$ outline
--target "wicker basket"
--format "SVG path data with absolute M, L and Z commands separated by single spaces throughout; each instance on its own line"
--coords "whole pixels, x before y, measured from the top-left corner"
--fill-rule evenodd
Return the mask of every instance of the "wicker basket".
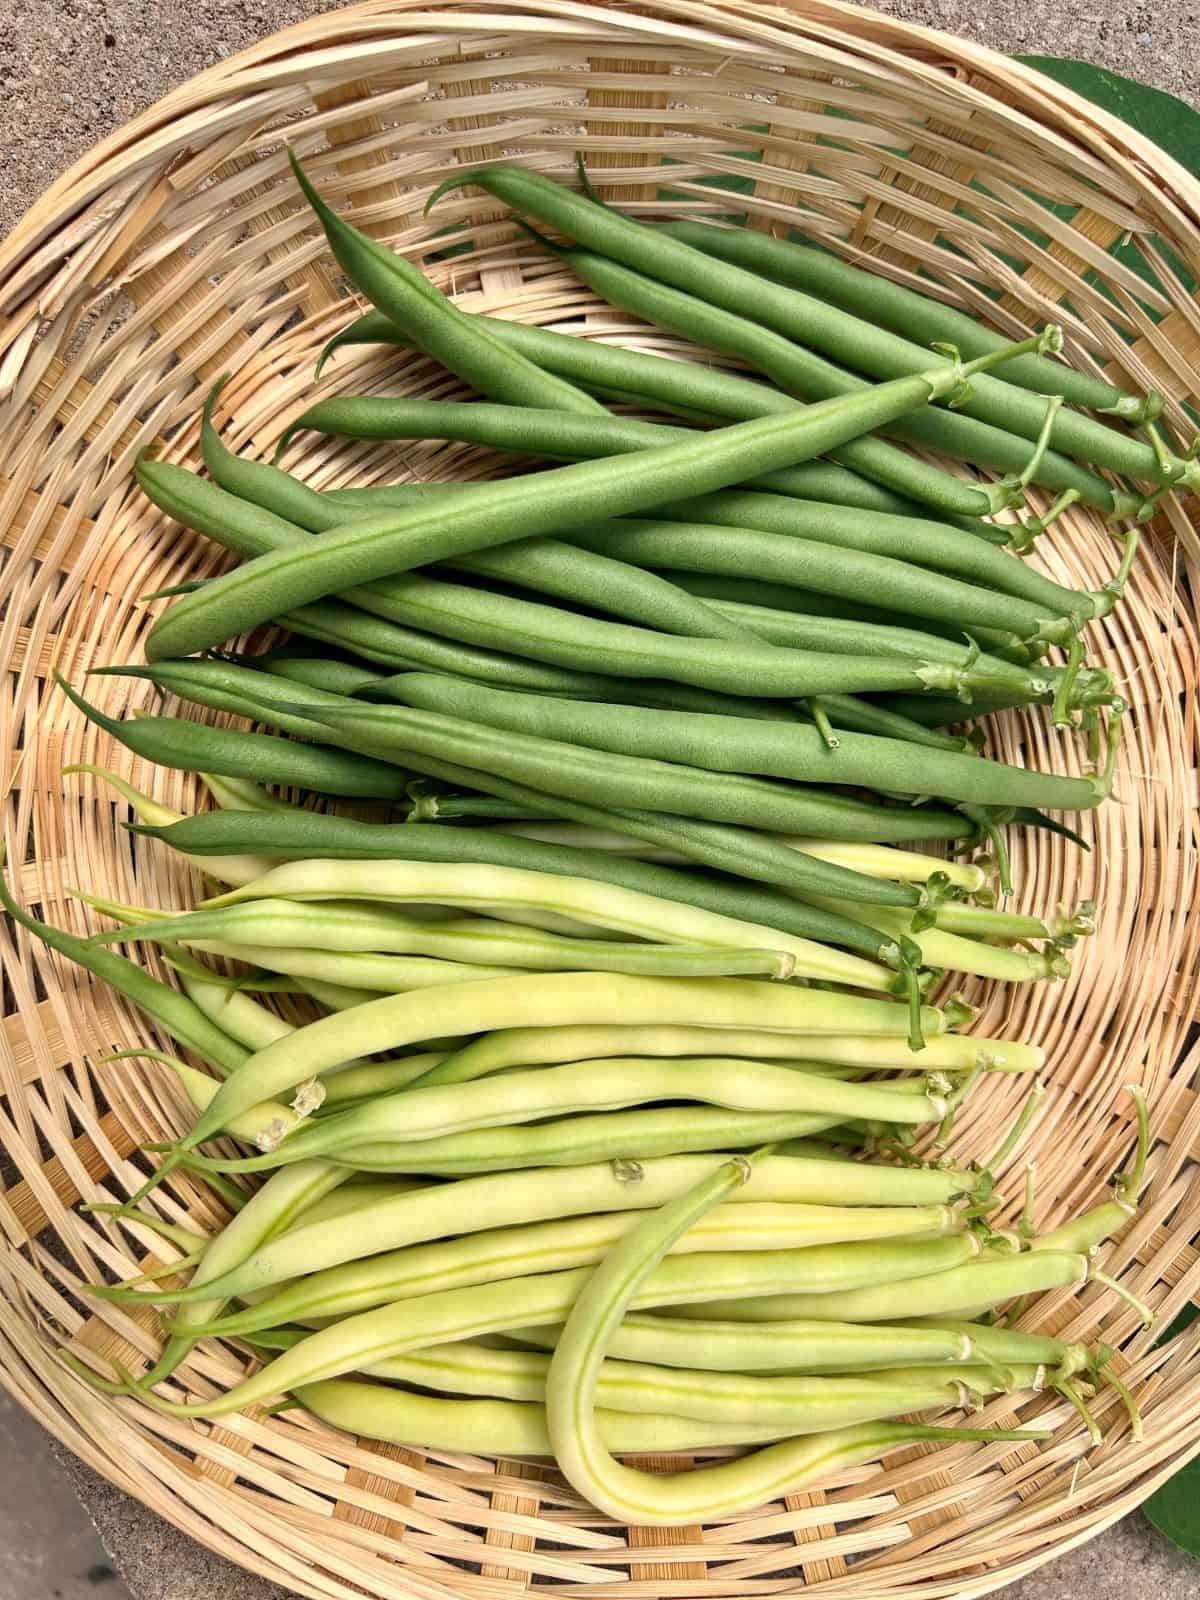
M 49 675 L 138 655 L 146 617 L 135 596 L 217 567 L 213 549 L 165 522 L 133 489 L 130 466 L 145 445 L 195 463 L 199 393 L 227 366 L 235 374 L 223 398 L 237 448 L 263 453 L 312 394 L 312 356 L 356 311 L 284 166 L 285 132 L 330 197 L 472 307 L 660 350 L 679 345 L 608 311 L 515 235 L 495 203 L 455 194 L 427 224 L 421 202 L 454 163 L 509 156 L 561 175 L 581 148 L 605 193 L 643 211 L 747 212 L 751 226 L 783 232 L 791 223 L 903 282 L 932 271 L 952 302 L 987 311 L 1008 331 L 1054 315 L 1078 364 L 1110 357 L 1135 387 L 1160 386 L 1177 430 L 1200 389 L 1200 313 L 1177 273 L 1200 252 L 1200 187 L 1139 135 L 1016 63 L 950 38 L 828 0 L 802 0 L 794 9 L 657 0 L 631 7 L 511 0 L 481 11 L 452 0 L 433 12 L 380 0 L 295 27 L 192 81 L 98 147 L 50 190 L 0 252 L 0 538 L 2 542 L 0 777 L 9 858 L 20 895 L 63 926 L 85 926 L 70 883 L 166 905 L 182 901 L 186 874 L 157 849 L 132 849 L 109 790 L 63 765 L 102 760 L 185 808 L 196 800 L 189 779 L 145 771 L 68 708 Z M 1100 1403 L 1106 1443 L 1090 1452 L 1076 1415 L 1054 1397 L 988 1406 L 986 1421 L 1033 1420 L 1055 1431 L 1049 1444 L 916 1448 L 721 1525 L 670 1531 L 616 1527 L 584 1506 L 547 1467 L 362 1444 L 297 1416 L 189 1425 L 95 1395 L 57 1361 L 60 1342 L 133 1360 L 157 1347 L 156 1321 L 79 1298 L 79 1281 L 136 1270 L 155 1249 L 75 1210 L 79 1199 L 122 1198 L 140 1178 L 136 1146 L 180 1128 L 184 1110 L 154 1069 L 93 1067 L 105 1050 L 150 1039 L 144 1020 L 72 966 L 5 934 L 0 1080 L 0 1380 L 82 1459 L 215 1550 L 308 1596 L 507 1596 L 532 1586 L 587 1597 L 616 1582 L 634 1596 L 740 1596 L 778 1591 L 932 1598 L 984 1594 L 1087 1538 L 1133 1506 L 1200 1447 L 1200 1326 L 1161 1349 L 1103 1288 L 1043 1296 L 1027 1323 L 1110 1342 L 1142 1401 L 1147 1435 L 1136 1443 L 1111 1396 Z M 1126 603 L 1104 627 L 1098 650 L 1135 699 L 1114 802 L 1089 821 L 1090 856 L 1044 833 L 1018 841 L 1021 901 L 1036 909 L 1094 896 L 1102 924 L 1065 987 L 979 992 L 986 1032 L 1010 1028 L 1045 1045 L 1052 1065 L 1046 1113 L 1016 1163 L 1037 1155 L 1046 1223 L 1095 1201 L 1130 1143 L 1126 1082 L 1145 1084 L 1157 1132 L 1145 1209 L 1114 1250 L 1111 1266 L 1168 1321 L 1200 1291 L 1197 1061 L 1183 1052 L 1197 1007 L 1195 626 L 1182 597 L 1198 541 L 1182 507 L 1167 505 L 1153 528 Z M 375 478 L 488 470 L 478 454 L 457 446 L 365 447 L 316 442 L 294 458 L 319 487 Z M 454 384 L 423 360 L 359 348 L 341 353 L 321 387 L 454 394 Z M 1037 556 L 1056 577 L 1096 584 L 1112 572 L 1114 546 L 1090 514 L 1068 517 Z M 980 1154 L 1013 1112 L 1021 1086 L 1000 1076 L 980 1087 L 957 1134 L 956 1154 Z M 1008 759 L 1077 764 L 1043 717 L 1001 722 Z M 196 1393 L 238 1377 L 239 1353 L 208 1344 L 185 1371 Z M 168 1214 L 216 1221 L 210 1200 L 184 1183 L 166 1192 Z M 109 710 L 145 703 L 141 687 L 104 679 Z

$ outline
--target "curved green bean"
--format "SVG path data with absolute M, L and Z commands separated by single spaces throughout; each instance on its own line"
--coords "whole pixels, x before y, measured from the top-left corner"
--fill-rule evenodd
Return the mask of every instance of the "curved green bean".
M 868 1377 L 789 1375 L 751 1376 L 715 1373 L 701 1369 L 669 1369 L 609 1358 L 602 1364 L 596 1394 L 603 1407 L 619 1413 L 668 1415 L 673 1417 L 782 1426 L 790 1433 L 816 1433 L 844 1424 L 954 1405 L 966 1394 L 982 1396 L 995 1390 L 1038 1389 L 1036 1366 L 1004 1374 L 999 1368 L 961 1363 L 879 1370 Z M 475 1395 L 542 1403 L 551 1356 L 539 1352 L 502 1349 L 465 1342 L 412 1353 L 373 1365 L 367 1374 L 394 1382 L 420 1385 L 455 1395 Z
M 794 1440 L 741 1461 L 662 1476 L 621 1465 L 609 1452 L 598 1429 L 594 1403 L 597 1384 L 609 1341 L 628 1309 L 637 1306 L 663 1269 L 663 1259 L 675 1239 L 748 1177 L 752 1162 L 739 1157 L 660 1210 L 644 1217 L 606 1256 L 580 1289 L 557 1341 L 546 1381 L 546 1424 L 558 1465 L 574 1488 L 600 1509 L 636 1525 L 673 1523 L 732 1513 L 764 1502 L 803 1475 L 797 1453 L 805 1447 Z M 828 1450 L 831 1442 L 826 1434 L 821 1448 Z
M 565 971 L 590 970 L 640 973 L 656 976 L 764 976 L 781 980 L 792 976 L 796 965 L 787 953 L 755 948 L 695 947 L 574 939 L 530 928 L 519 932 L 509 925 L 475 918 L 423 924 L 351 903 L 325 902 L 319 907 L 267 900 L 219 911 L 190 913 L 92 937 L 97 942 L 177 942 L 332 951 L 341 954 L 399 954 L 441 958 L 454 967 L 469 955 L 471 976 L 484 976 L 488 969 Z M 889 989 L 894 976 L 882 969 L 871 988 Z
M 301 1385 L 294 1391 L 296 1401 L 322 1421 L 358 1436 L 422 1448 L 479 1454 L 480 1450 L 515 1457 L 551 1454 L 542 1405 L 502 1400 L 463 1400 L 424 1395 L 385 1384 L 339 1379 Z M 709 1422 L 666 1415 L 636 1415 L 620 1411 L 603 1411 L 598 1418 L 601 1431 L 615 1449 L 662 1452 L 710 1448 L 737 1442 L 773 1440 L 785 1429 L 773 1424 Z
M 504 1129 L 502 1133 L 474 1131 L 425 1140 L 361 1142 L 339 1151 L 337 1159 L 361 1171 L 418 1173 L 457 1177 L 492 1171 L 589 1164 L 601 1160 L 636 1160 L 720 1149 L 733 1150 L 812 1136 L 840 1126 L 847 1119 L 830 1112 L 759 1112 L 690 1107 L 682 1117 L 678 1110 L 627 1110 L 605 1115 L 577 1115 Z
M 288 154 L 294 176 L 322 226 L 335 259 L 355 285 L 394 324 L 419 343 L 419 347 L 482 392 L 513 403 L 550 405 L 565 411 L 600 411 L 599 404 L 576 388 L 490 338 L 485 323 L 467 317 L 435 288 L 419 269 L 346 222 L 327 205 L 308 178 L 290 147 Z
M 457 1342 L 479 1333 L 503 1331 L 525 1324 L 563 1321 L 593 1273 L 585 1268 L 423 1295 L 386 1304 L 321 1329 L 224 1394 L 198 1404 L 177 1406 L 157 1399 L 154 1404 L 173 1416 L 219 1416 L 290 1390 L 299 1384 L 354 1371 L 375 1361 L 434 1344 Z M 658 1265 L 631 1302 L 635 1307 L 710 1300 L 718 1288 L 751 1297 L 802 1283 L 826 1284 L 830 1293 L 842 1292 L 842 1286 L 891 1276 L 894 1283 L 904 1282 L 906 1274 L 939 1262 L 946 1272 L 976 1249 L 971 1234 L 935 1238 L 815 1247 L 806 1249 L 669 1256 Z
M 493 1031 L 463 1046 L 430 1071 L 425 1083 L 459 1082 L 518 1067 L 623 1054 L 680 1056 L 705 1055 L 718 1042 L 724 1055 L 841 1064 L 868 1070 L 911 1066 L 911 1053 L 902 1042 L 881 1036 L 804 1035 L 724 1028 L 719 1035 L 695 1026 L 607 1024 L 525 1027 Z M 987 1070 L 1038 1071 L 1045 1063 L 1042 1049 L 1022 1042 L 969 1037 L 946 1033 L 928 1038 L 920 1062 L 923 1071 L 969 1071 L 978 1066 Z

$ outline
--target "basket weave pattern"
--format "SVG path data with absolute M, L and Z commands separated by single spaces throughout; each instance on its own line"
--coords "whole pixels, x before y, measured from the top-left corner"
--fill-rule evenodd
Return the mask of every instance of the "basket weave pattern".
M 1172 427 L 1191 436 L 1185 405 L 1200 395 L 1200 313 L 1178 270 L 1200 256 L 1200 188 L 1138 135 L 1019 66 L 968 44 L 826 0 L 783 8 L 653 0 L 634 9 L 531 0 L 430 10 L 379 0 L 293 28 L 193 81 L 93 151 L 41 200 L 0 253 L 0 773 L 7 852 L 18 895 L 60 926 L 89 927 L 68 885 L 170 907 L 196 891 L 184 867 L 121 832 L 126 807 L 89 776 L 62 777 L 64 764 L 101 761 L 184 810 L 198 803 L 190 777 L 148 770 L 69 709 L 50 675 L 138 657 L 148 618 L 136 596 L 221 567 L 214 547 L 166 522 L 131 486 L 139 450 L 197 466 L 199 395 L 228 366 L 222 405 L 233 447 L 262 454 L 314 396 L 313 356 L 357 312 L 286 172 L 285 135 L 328 198 L 473 308 L 668 353 L 685 347 L 604 307 L 516 234 L 493 201 L 455 193 L 425 222 L 424 198 L 457 163 L 506 157 L 563 177 L 581 149 L 602 192 L 641 213 L 733 214 L 781 234 L 792 224 L 905 283 L 931 271 L 951 299 L 1013 332 L 1051 316 L 1064 325 L 1073 362 L 1112 361 L 1130 388 L 1161 387 Z M 0 1381 L 77 1455 L 214 1549 L 308 1596 L 504 1596 L 552 1584 L 580 1600 L 616 1583 L 629 1596 L 736 1597 L 781 1591 L 929 1600 L 988 1592 L 1122 1515 L 1200 1446 L 1200 1326 L 1163 1349 L 1103 1287 L 1043 1295 L 1024 1324 L 1118 1346 L 1116 1370 L 1139 1390 L 1147 1436 L 1136 1444 L 1110 1391 L 1097 1402 L 1107 1441 L 1090 1452 L 1077 1416 L 1057 1396 L 988 1405 L 982 1424 L 1032 1422 L 1055 1431 L 1049 1443 L 908 1448 L 813 1491 L 706 1528 L 626 1530 L 590 1511 L 544 1466 L 359 1443 L 298 1415 L 189 1424 L 95 1395 L 56 1361 L 59 1343 L 135 1362 L 158 1347 L 154 1315 L 80 1299 L 80 1282 L 153 1264 L 156 1245 L 76 1212 L 79 1200 L 122 1199 L 142 1177 L 138 1145 L 182 1128 L 185 1109 L 155 1068 L 94 1066 L 109 1049 L 163 1040 L 117 996 L 11 929 L 0 934 Z M 1113 804 L 1083 822 L 1090 855 L 1044 832 L 1016 841 L 1014 867 L 1023 909 L 1096 899 L 1101 933 L 1078 948 L 1067 985 L 968 989 L 984 1009 L 977 1027 L 1041 1042 L 1051 1062 L 1046 1109 L 1001 1186 L 1015 1196 L 1024 1160 L 1037 1157 L 1042 1224 L 1096 1202 L 1131 1141 L 1125 1083 L 1145 1085 L 1157 1134 L 1144 1209 L 1105 1263 L 1168 1321 L 1200 1291 L 1200 1107 L 1187 1035 L 1198 1003 L 1196 631 L 1185 598 L 1200 546 L 1184 508 L 1167 503 L 1152 528 L 1124 605 L 1096 631 L 1096 662 L 1113 667 L 1134 701 Z M 494 464 L 464 445 L 373 446 L 303 437 L 288 458 L 315 486 L 491 473 Z M 355 347 L 333 361 L 318 390 L 455 396 L 459 386 L 423 358 Z M 1115 567 L 1115 545 L 1094 516 L 1071 512 L 1035 557 L 1058 579 L 1096 588 Z M 998 720 L 995 751 L 1006 759 L 1077 772 L 1083 753 L 1036 715 Z M 955 1133 L 955 1156 L 980 1156 L 1010 1119 L 1024 1087 L 1001 1076 L 979 1085 Z M 208 1343 L 184 1369 L 193 1394 L 233 1383 L 246 1365 L 237 1350 Z M 165 1216 L 216 1226 L 215 1202 L 185 1178 L 160 1191 Z M 149 703 L 144 686 L 110 678 L 95 697 L 115 714 Z

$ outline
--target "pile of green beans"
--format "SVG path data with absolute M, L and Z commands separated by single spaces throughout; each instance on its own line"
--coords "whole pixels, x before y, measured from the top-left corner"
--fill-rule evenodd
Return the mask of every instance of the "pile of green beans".
M 375 308 L 325 350 L 370 340 L 413 346 L 471 387 L 471 404 L 322 392 L 287 418 L 275 463 L 238 456 L 220 438 L 214 387 L 199 424 L 204 471 L 144 458 L 136 478 L 155 507 L 243 563 L 215 579 L 167 590 L 142 663 L 97 662 L 104 706 L 63 685 L 75 709 L 138 760 L 199 775 L 214 808 L 189 815 L 99 765 L 69 771 L 113 786 L 140 851 L 172 848 L 198 879 L 184 907 L 131 905 L 100 883 L 70 891 L 105 924 L 84 938 L 32 918 L 0 878 L 0 902 L 25 931 L 110 984 L 175 1042 L 114 1048 L 98 1072 L 138 1057 L 181 1089 L 190 1117 L 128 1200 L 88 1207 L 92 1225 L 155 1241 L 155 1262 L 89 1289 L 100 1301 L 162 1308 L 166 1341 L 140 1374 L 63 1354 L 89 1382 L 179 1417 L 220 1417 L 256 1403 L 299 1405 L 329 1424 L 409 1447 L 553 1457 L 574 1488 L 606 1515 L 651 1526 L 733 1515 L 914 1440 L 1038 1441 L 1039 1432 L 958 1427 L 952 1415 L 994 1396 L 1057 1391 L 1088 1426 L 1109 1353 L 1010 1324 L 1035 1294 L 1091 1283 L 1150 1313 L 1101 1269 L 1098 1250 L 1135 1215 L 1150 1148 L 1146 1107 L 1136 1094 L 1137 1150 L 1112 1199 L 1039 1234 L 1031 1170 L 1019 1227 L 989 1221 L 1048 1063 L 1032 1042 L 971 1035 L 974 1008 L 935 981 L 946 970 L 1005 984 L 1063 979 L 1092 908 L 1042 918 L 994 902 L 1009 886 L 1006 827 L 1054 828 L 1104 802 L 1116 781 L 1123 702 L 1110 670 L 1085 659 L 1085 634 L 1117 605 L 1136 553 L 1136 529 L 1111 580 L 1093 592 L 1053 582 L 1020 554 L 1077 501 L 1117 519 L 1198 474 L 1151 426 L 1160 404 L 1059 364 L 1059 330 L 1016 341 L 817 252 L 735 228 L 643 224 L 516 166 L 462 171 L 434 194 L 471 182 L 574 242 L 548 245 L 610 302 L 757 370 L 754 378 L 461 312 L 418 271 L 334 212 L 290 158 L 340 269 Z M 304 429 L 376 441 L 446 440 L 560 464 L 480 482 L 310 485 L 278 462 Z M 1009 706 L 1086 734 L 1090 765 L 1046 772 L 985 758 L 986 717 Z M 1035 1080 L 1009 1135 L 986 1159 L 954 1164 L 943 1153 L 963 1101 L 995 1071 Z M 189 1363 L 207 1338 L 247 1339 L 268 1358 L 228 1390 L 187 1399 Z M 721 1465 L 651 1477 L 615 1455 L 761 1445 Z M 209 1235 L 161 1203 L 207 1182 L 230 1219 Z M 250 722 L 250 729 L 142 712 L 142 689 Z M 1033 483 L 1059 494 L 1043 516 L 993 524 Z M 254 654 L 217 651 L 263 623 L 296 636 Z M 110 947 L 153 945 L 171 973 L 163 983 Z M 614 402 L 678 422 L 613 415 Z

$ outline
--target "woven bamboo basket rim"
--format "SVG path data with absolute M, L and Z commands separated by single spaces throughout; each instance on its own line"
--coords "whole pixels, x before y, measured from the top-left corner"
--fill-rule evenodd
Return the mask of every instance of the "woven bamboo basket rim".
M 602 191 L 641 212 L 746 213 L 750 225 L 783 232 L 797 218 L 822 241 L 905 282 L 924 269 L 952 300 L 1015 330 L 1055 315 L 1080 366 L 1104 359 L 1134 387 L 1159 386 L 1177 431 L 1200 392 L 1200 313 L 1180 266 L 1200 258 L 1200 184 L 1140 134 L 1029 68 L 965 41 L 832 0 L 778 7 L 657 0 L 631 8 L 536 0 L 432 8 L 375 0 L 294 26 L 198 76 L 99 145 L 56 182 L 0 248 L 0 782 L 10 872 L 20 898 L 63 927 L 90 928 L 70 884 L 166 906 L 182 904 L 196 882 L 164 853 L 129 846 L 111 790 L 64 765 L 102 762 L 184 811 L 200 802 L 189 777 L 150 771 L 66 709 L 51 676 L 138 655 L 148 619 L 136 596 L 223 565 L 213 550 L 151 511 L 130 485 L 140 449 L 196 465 L 198 395 L 228 366 L 222 421 L 235 448 L 263 454 L 313 394 L 312 356 L 357 311 L 285 174 L 281 139 L 294 141 L 328 194 L 470 307 L 667 353 L 698 353 L 605 307 L 520 241 L 495 204 L 459 193 L 427 224 L 419 204 L 454 164 L 506 156 L 564 175 L 581 148 Z M 79 1214 L 78 1201 L 123 1198 L 141 1179 L 137 1146 L 183 1126 L 178 1094 L 153 1069 L 96 1067 L 108 1048 L 164 1041 L 119 998 L 7 925 L 0 933 L 0 1382 L 78 1457 L 214 1550 L 302 1595 L 501 1598 L 553 1584 L 581 1600 L 615 1585 L 638 1600 L 788 1593 L 929 1600 L 986 1594 L 1096 1534 L 1200 1451 L 1200 1327 L 1162 1346 L 1101 1286 L 1041 1296 L 1027 1325 L 1111 1343 L 1142 1401 L 1147 1436 L 1135 1443 L 1111 1396 L 1099 1402 L 1106 1443 L 1091 1451 L 1075 1414 L 1055 1397 L 990 1403 L 983 1421 L 1051 1428 L 1047 1444 L 910 1448 L 759 1511 L 700 1529 L 624 1529 L 591 1512 L 546 1466 L 359 1442 L 295 1415 L 188 1425 L 91 1392 L 57 1360 L 58 1347 L 134 1362 L 158 1348 L 155 1318 L 82 1298 L 80 1283 L 161 1261 L 162 1242 Z M 1047 1048 L 1048 1108 L 1008 1168 L 1006 1194 L 1035 1156 L 1046 1225 L 1097 1200 L 1131 1143 L 1127 1082 L 1147 1088 L 1156 1132 L 1143 1210 L 1106 1262 L 1168 1322 L 1200 1292 L 1200 1111 L 1191 1028 L 1200 1008 L 1196 849 L 1196 627 L 1187 596 L 1200 548 L 1188 506 L 1169 500 L 1151 527 L 1126 602 L 1097 632 L 1096 658 L 1120 674 L 1134 703 L 1114 803 L 1083 823 L 1089 855 L 1047 834 L 1014 842 L 1022 907 L 1095 897 L 1102 934 L 1080 947 L 1069 983 L 1017 992 L 971 982 L 981 1033 L 1013 1032 Z M 287 458 L 315 485 L 492 474 L 496 463 L 466 446 L 421 443 L 394 449 L 299 438 Z M 458 386 L 421 358 L 363 347 L 340 353 L 319 388 L 452 397 Z M 1057 578 L 1096 587 L 1114 567 L 1112 540 L 1089 513 L 1071 512 L 1034 558 Z M 981 1155 L 1011 1119 L 1022 1086 L 999 1076 L 982 1084 L 956 1131 L 955 1155 Z M 998 719 L 997 755 L 1079 771 L 1082 754 L 1033 716 Z M 208 1344 L 184 1370 L 190 1394 L 234 1382 L 245 1362 L 235 1347 Z M 214 1202 L 185 1179 L 163 1192 L 163 1215 L 214 1226 Z M 116 714 L 149 702 L 138 687 L 110 678 L 95 698 Z M 721 193 L 703 179 L 749 179 Z

